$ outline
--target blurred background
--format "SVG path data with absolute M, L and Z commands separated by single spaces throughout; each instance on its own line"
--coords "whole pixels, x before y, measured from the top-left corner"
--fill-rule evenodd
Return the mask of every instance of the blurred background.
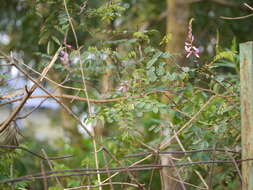
M 252 17 L 237 19 L 231 18 L 252 14 L 252 10 L 242 3 L 253 5 L 251 0 L 95 0 L 65 0 L 0 0 L 0 50 L 7 54 L 11 53 L 24 64 L 28 65 L 27 72 L 35 78 L 39 76 L 28 67 L 40 72 L 54 55 L 60 45 L 64 46 L 64 53 L 68 55 L 68 60 L 64 59 L 64 55 L 60 55 L 53 69 L 47 75 L 50 79 L 60 84 L 73 87 L 79 90 L 62 88 L 51 82 L 46 81 L 42 84 L 51 92 L 58 95 L 67 94 L 86 98 L 82 84 L 83 80 L 78 63 L 80 59 L 85 62 L 84 73 L 89 97 L 93 99 L 104 99 L 120 97 L 130 92 L 139 93 L 148 92 L 146 85 L 139 87 L 142 75 L 137 64 L 145 59 L 134 60 L 144 45 L 143 52 L 151 52 L 160 51 L 167 52 L 176 57 L 172 60 L 178 65 L 184 67 L 195 68 L 195 60 L 185 58 L 185 44 L 188 36 L 190 19 L 194 18 L 191 29 L 194 37 L 194 44 L 200 51 L 199 66 L 210 63 L 219 51 L 233 51 L 234 64 L 231 60 L 222 60 L 216 71 L 223 76 L 238 75 L 238 47 L 240 43 L 253 40 L 251 34 L 253 26 Z M 52 99 L 38 98 L 28 100 L 18 117 L 26 115 L 25 119 L 17 119 L 15 124 L 22 135 L 17 135 L 20 144 L 37 152 L 44 148 L 47 153 L 52 155 L 68 154 L 75 155 L 71 162 L 65 161 L 54 163 L 54 169 L 65 169 L 83 166 L 95 167 L 95 163 L 90 161 L 93 150 L 91 141 L 87 134 L 77 122 Z M 116 132 L 117 129 L 123 126 L 125 130 L 137 121 L 131 115 L 117 116 L 119 107 L 128 107 L 132 104 L 108 104 L 107 108 L 103 105 L 91 103 L 90 107 L 86 102 L 79 102 L 73 99 L 59 98 L 63 103 L 73 110 L 73 111 L 90 131 L 98 136 L 108 140 L 108 147 L 121 158 L 130 145 L 134 150 L 144 151 L 144 147 L 140 148 L 128 139 L 128 135 L 135 132 Z M 0 67 L 0 122 L 4 121 L 18 103 L 4 104 L 6 102 L 23 97 L 25 92 L 24 85 L 31 87 L 32 83 L 21 73 L 13 67 L 6 66 L 7 61 L 1 58 Z M 138 119 L 139 131 L 144 140 L 151 146 L 155 146 L 158 142 L 157 134 L 151 133 L 154 128 L 146 130 L 146 126 L 163 125 L 163 121 L 180 123 L 180 119 L 172 120 L 165 114 L 157 114 L 154 109 L 151 114 L 145 114 Z M 26 153 L 20 151 L 15 157 L 14 165 L 17 170 L 13 177 L 37 172 L 40 166 L 39 162 Z M 220 172 L 222 176 L 220 181 L 216 181 L 211 189 L 239 189 L 239 180 L 232 171 L 223 168 Z M 17 186 L 3 187 L 13 189 L 22 188 L 33 189 L 43 189 L 42 182 L 36 184 L 19 182 Z M 212 137 L 212 141 L 207 138 L 208 145 L 204 143 L 194 148 L 213 148 L 216 137 Z M 10 174 L 7 165 L 0 168 L 0 179 L 5 179 Z M 153 177 L 157 180 L 150 189 L 162 188 L 159 173 Z M 235 135 L 220 144 L 231 146 L 234 137 L 240 139 L 238 130 Z M 61 182 L 70 187 L 81 184 L 80 180 L 72 180 Z M 43 96 L 47 94 L 38 88 L 32 95 Z M 205 81 L 200 84 L 201 77 L 198 82 L 200 87 L 206 88 L 210 81 Z M 142 181 L 146 184 L 147 174 L 143 174 Z M 59 184 L 48 189 L 62 189 Z M 155 88 L 157 83 L 148 83 L 149 87 Z M 99 115 L 95 118 L 88 118 L 88 114 Z M 166 104 L 163 97 L 155 98 Z M 130 80 L 132 76 L 136 79 L 135 84 Z M 238 82 L 238 76 L 230 80 Z M 188 177 L 192 183 L 200 183 Z M 70 25 L 68 13 L 73 20 Z M 81 50 L 81 57 L 78 56 L 78 49 Z M 102 153 L 98 159 L 103 160 Z M 207 171 L 208 167 L 199 170 Z M 159 132 L 166 136 L 167 132 Z M 65 10 L 67 4 L 69 13 Z M 240 121 L 238 117 L 236 127 Z M 205 158 L 204 154 L 198 157 Z M 187 135 L 182 138 L 187 140 Z M 128 117 L 126 122 L 124 117 Z

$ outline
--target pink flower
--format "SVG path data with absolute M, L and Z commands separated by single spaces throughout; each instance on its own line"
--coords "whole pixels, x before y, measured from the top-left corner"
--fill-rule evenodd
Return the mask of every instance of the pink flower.
M 65 44 L 66 47 L 70 49 L 72 49 L 74 48 L 70 45 L 69 44 Z
M 185 50 L 187 53 L 186 57 L 188 58 L 189 57 L 192 55 L 193 55 L 198 58 L 200 57 L 199 54 L 200 52 L 198 48 L 194 46 L 190 43 L 185 42 Z
M 200 50 L 195 46 L 193 44 L 194 40 L 194 36 L 192 34 L 192 23 L 193 19 L 191 19 L 189 23 L 188 34 L 187 39 L 185 43 L 185 50 L 187 53 L 186 58 L 188 58 L 192 55 L 193 55 L 198 58 L 200 57 L 199 54 L 200 54 Z
M 61 51 L 60 54 L 60 58 L 61 62 L 67 62 L 69 58 L 69 54 L 67 52 L 63 51 Z
M 124 93 L 128 92 L 130 88 L 129 87 L 129 82 L 128 81 L 124 81 L 122 82 L 121 82 L 117 90 Z

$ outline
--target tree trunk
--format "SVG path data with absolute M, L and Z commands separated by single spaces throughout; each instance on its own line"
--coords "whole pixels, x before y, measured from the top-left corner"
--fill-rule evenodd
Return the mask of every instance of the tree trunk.
M 166 50 L 172 53 L 183 53 L 184 49 L 184 43 L 186 39 L 189 19 L 189 8 L 190 4 L 185 0 L 167 0 L 167 34 L 172 34 L 172 40 L 167 43 Z
M 188 24 L 189 18 L 189 3 L 187 3 L 187 0 L 167 0 L 167 34 L 172 34 L 172 39 L 168 42 L 165 50 L 172 53 L 183 54 L 184 50 L 184 43 L 186 39 L 187 35 Z M 175 168 L 163 168 L 161 172 L 162 184 L 162 190 L 185 190 L 185 187 L 179 182 L 172 179 L 171 177 L 175 178 L 180 180 L 180 175 Z M 173 161 L 170 155 L 162 155 L 160 158 L 162 165 L 172 165 Z M 182 66 L 184 61 L 185 60 L 183 56 L 179 56 L 176 61 Z M 160 119 L 168 120 L 168 115 L 162 115 Z M 169 137 L 170 132 L 162 135 Z M 161 100 L 168 102 L 164 96 Z

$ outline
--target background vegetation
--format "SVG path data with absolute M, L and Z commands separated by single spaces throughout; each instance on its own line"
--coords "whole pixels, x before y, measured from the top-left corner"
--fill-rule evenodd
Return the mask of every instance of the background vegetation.
M 251 18 L 236 20 L 225 19 L 220 17 L 238 17 L 251 14 L 252 10 L 242 4 L 251 1 L 196 0 L 169 0 L 165 1 L 149 0 L 92 0 L 86 1 L 52 0 L 1 1 L 0 28 L 2 38 L 0 42 L 1 51 L 8 55 L 12 52 L 18 65 L 25 70 L 25 77 L 30 76 L 36 79 L 40 76 L 32 70 L 41 73 L 55 55 L 59 56 L 47 75 L 50 80 L 45 79 L 42 84 L 46 87 L 50 86 L 57 89 L 59 101 L 73 111 L 72 115 L 61 107 L 57 112 L 57 116 L 51 117 L 53 121 L 59 120 L 65 136 L 52 142 L 41 142 L 31 135 L 18 135 L 19 145 L 46 157 L 48 155 L 72 155 L 72 158 L 49 161 L 37 158 L 22 150 L 9 151 L 1 150 L 0 175 L 0 183 L 5 180 L 43 171 L 83 168 L 112 168 L 129 166 L 135 163 L 139 165 L 172 165 L 193 162 L 203 162 L 203 164 L 194 164 L 173 168 L 153 169 L 129 173 L 125 171 L 108 180 L 111 185 L 93 187 L 100 189 L 209 189 L 219 190 L 230 189 L 240 190 L 240 173 L 233 164 L 216 163 L 206 164 L 205 161 L 240 159 L 240 154 L 231 154 L 227 152 L 202 151 L 189 154 L 180 154 L 126 156 L 131 154 L 150 152 L 218 149 L 240 151 L 240 121 L 238 44 L 252 39 L 250 34 L 252 26 Z M 84 175 L 38 180 L 27 180 L 0 184 L 1 189 L 48 189 L 52 190 L 83 186 L 98 185 L 116 172 L 110 171 L 105 174 L 88 176 Z M 5 57 L 2 53 L 0 85 L 8 87 L 7 81 L 11 78 L 11 68 L 16 65 L 7 65 L 12 57 Z M 198 49 L 186 59 L 185 42 L 192 42 L 191 34 L 195 38 L 190 47 Z M 5 131 L 0 138 L 7 139 L 2 145 L 13 145 L 13 139 L 17 134 L 11 136 Z M 90 135 L 84 132 L 84 127 L 91 127 Z M 27 134 L 26 127 L 20 133 Z M 194 18 L 191 26 L 190 18 Z

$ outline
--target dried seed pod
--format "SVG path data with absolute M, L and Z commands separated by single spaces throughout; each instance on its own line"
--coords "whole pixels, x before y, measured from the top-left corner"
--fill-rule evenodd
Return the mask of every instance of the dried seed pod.
M 19 143 L 18 142 L 17 138 L 18 130 L 16 125 L 15 122 L 13 122 L 1 133 L 0 134 L 0 145 L 13 145 L 18 146 Z

